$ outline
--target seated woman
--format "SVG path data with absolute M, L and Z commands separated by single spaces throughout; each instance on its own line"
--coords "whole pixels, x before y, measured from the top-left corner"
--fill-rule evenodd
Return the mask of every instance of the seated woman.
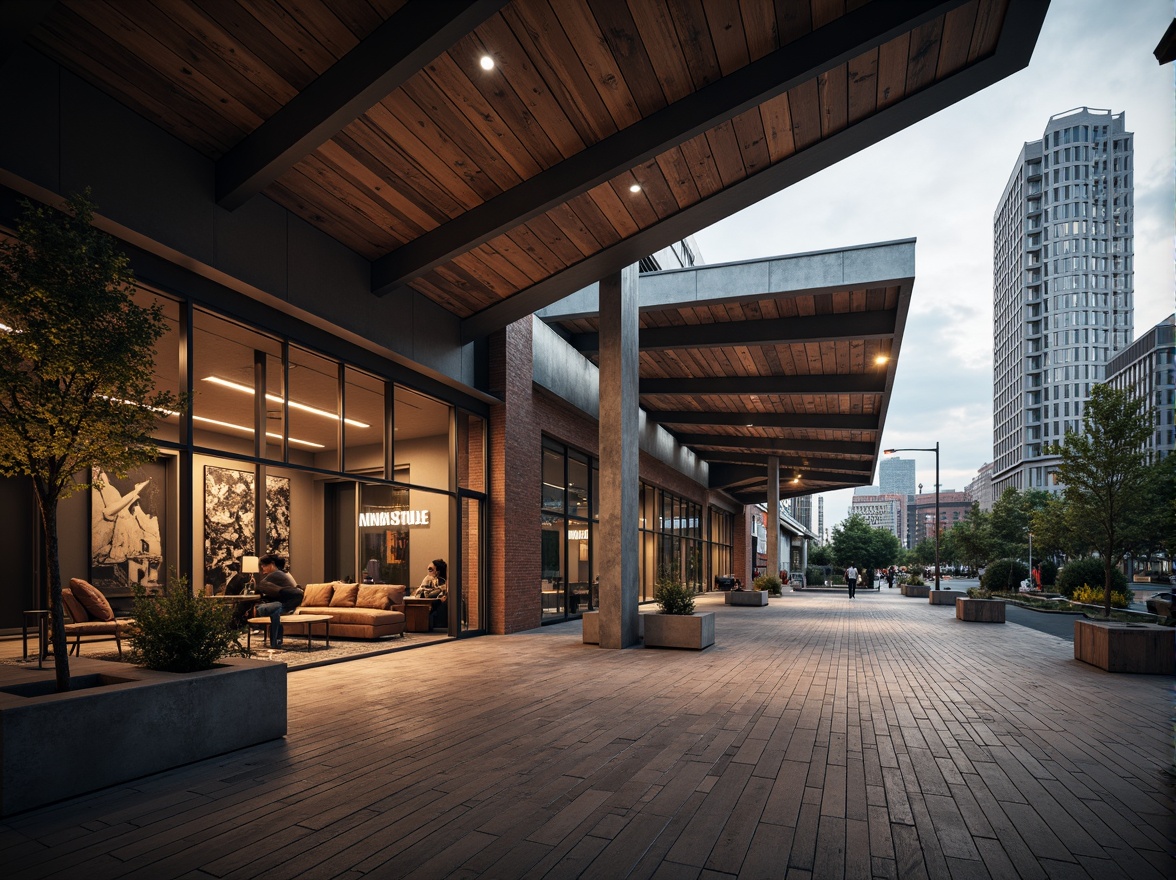
M 447 592 L 447 563 L 441 559 L 435 559 L 428 567 L 426 575 L 414 593 L 415 597 L 437 599 L 431 611 L 430 624 L 432 628 L 448 627 Z

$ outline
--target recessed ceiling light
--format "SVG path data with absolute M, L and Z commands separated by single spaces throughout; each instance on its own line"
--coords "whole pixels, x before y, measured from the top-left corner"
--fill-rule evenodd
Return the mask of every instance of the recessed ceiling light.
M 251 395 L 254 395 L 254 388 L 215 376 L 207 376 L 202 380 Z M 291 400 L 287 402 L 291 408 L 296 409 L 338 421 L 339 418 L 337 414 Z M 359 428 L 367 428 L 372 427 L 367 423 L 349 418 L 343 418 L 346 424 Z M 279 404 L 286 402 L 280 395 L 266 393 L 265 397 L 268 401 Z
M 639 183 L 634 183 L 630 185 L 629 190 L 632 193 L 637 193 L 641 191 L 641 187 Z
M 492 57 L 487 54 L 482 56 L 479 60 L 479 64 L 483 70 L 488 71 L 494 69 L 495 63 Z
M 887 355 L 880 354 L 875 357 L 875 363 L 879 365 L 887 363 L 889 359 Z

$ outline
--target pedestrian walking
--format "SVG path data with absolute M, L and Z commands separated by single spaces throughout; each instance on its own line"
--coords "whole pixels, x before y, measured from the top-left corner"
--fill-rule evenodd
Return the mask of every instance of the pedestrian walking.
M 845 574 L 848 587 L 849 598 L 854 600 L 855 596 L 858 577 L 858 571 L 852 562 L 846 570 Z
M 893 588 L 896 571 L 895 567 L 891 565 L 888 569 L 886 575 L 889 590 Z

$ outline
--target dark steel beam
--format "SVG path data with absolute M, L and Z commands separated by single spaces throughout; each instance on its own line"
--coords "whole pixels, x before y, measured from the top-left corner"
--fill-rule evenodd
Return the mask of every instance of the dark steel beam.
M 869 485 L 870 475 L 858 476 L 832 472 L 810 471 L 803 472 L 801 482 L 795 485 L 791 479 L 781 480 L 781 489 L 795 489 L 813 483 L 835 483 L 856 486 Z M 717 464 L 710 466 L 709 489 L 726 489 L 728 485 L 727 478 L 733 478 L 734 485 L 747 482 L 749 478 L 747 474 L 737 469 L 747 467 L 743 465 L 735 465 L 725 466 Z M 766 491 L 766 473 L 765 475 L 765 493 Z M 734 470 L 727 471 L 728 467 Z
M 776 395 L 866 393 L 881 393 L 886 391 L 886 373 L 879 372 L 871 374 L 809 374 L 789 376 L 733 376 L 666 378 L 641 378 L 639 384 L 639 395 Z
M 22 45 L 26 36 L 46 18 L 56 5 L 55 0 L 4 0 L 0 5 L 0 69 L 4 66 L 8 60 Z
M 646 409 L 647 416 L 661 425 L 715 425 L 743 427 L 749 425 L 760 428 L 847 430 L 878 430 L 878 420 L 877 416 L 855 414 L 766 413 L 756 412 L 672 411 Z
M 639 166 L 666 151 L 833 68 L 963 4 L 963 0 L 884 0 L 864 5 L 621 130 L 404 245 L 373 263 L 373 292 L 380 296 L 566 201 Z
M 764 455 L 794 452 L 814 454 L 833 454 L 873 456 L 876 451 L 874 443 L 865 441 L 786 439 L 705 434 L 676 434 L 675 439 L 681 444 L 695 449 L 718 448 L 727 448 L 739 450 L 764 450 Z
M 219 206 L 231 210 L 239 207 L 344 128 L 506 4 L 504 0 L 449 0 L 445 2 L 409 2 L 225 155 L 216 163 L 216 195 Z
M 612 273 L 717 222 L 904 129 L 1022 69 L 1028 64 L 1049 4 L 1048 0 L 1010 0 L 996 52 L 787 158 L 619 242 L 463 320 L 461 337 L 468 342 L 488 335 Z
M 845 340 L 884 339 L 894 336 L 898 310 L 892 310 L 760 320 L 642 328 L 639 332 L 639 346 L 642 351 L 672 350 L 732 346 L 776 345 Z M 582 353 L 592 353 L 598 350 L 600 334 L 592 332 L 571 334 L 570 343 Z

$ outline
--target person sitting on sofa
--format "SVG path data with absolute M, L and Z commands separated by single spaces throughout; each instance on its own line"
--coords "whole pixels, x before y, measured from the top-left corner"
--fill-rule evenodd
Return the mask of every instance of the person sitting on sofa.
M 428 567 L 426 575 L 415 592 L 416 597 L 438 599 L 431 611 L 430 623 L 433 628 L 440 626 L 447 626 L 448 619 L 447 604 L 447 563 L 441 559 L 435 559 Z
M 292 576 L 285 570 L 286 558 L 272 554 L 268 554 L 259 558 L 259 568 L 263 575 L 262 579 L 257 585 L 257 592 L 268 600 L 256 606 L 254 613 L 258 616 L 269 616 L 271 621 L 270 636 L 271 647 L 280 648 L 283 644 L 283 626 L 281 622 L 281 614 L 293 612 L 302 601 L 303 593 Z

